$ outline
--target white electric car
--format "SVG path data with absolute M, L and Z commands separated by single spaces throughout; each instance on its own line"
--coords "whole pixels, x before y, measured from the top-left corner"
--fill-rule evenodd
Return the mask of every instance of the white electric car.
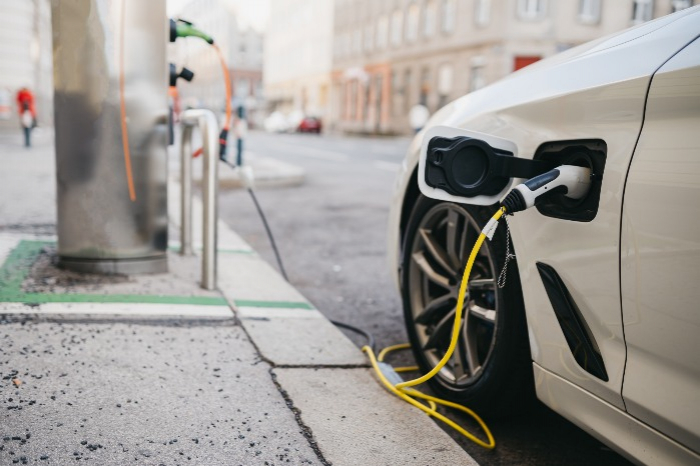
M 467 257 L 478 234 L 509 189 L 523 179 L 506 178 L 485 190 L 449 189 L 449 183 L 422 181 L 419 169 L 436 138 L 484 141 L 501 155 L 548 165 L 569 164 L 590 167 L 594 185 L 584 200 L 574 201 L 553 194 L 548 202 L 509 217 L 510 243 L 504 222 L 479 254 L 468 287 L 464 323 L 456 353 L 430 384 L 437 393 L 484 413 L 508 413 L 534 392 L 541 401 L 633 461 L 650 464 L 700 464 L 700 37 L 700 7 L 695 7 L 573 49 L 530 66 L 486 88 L 463 97 L 441 109 L 413 142 L 397 181 L 389 228 L 390 261 L 404 302 L 405 318 L 415 356 L 423 372 L 437 364 L 449 344 L 459 281 Z M 440 175 L 478 186 L 489 160 L 461 166 L 461 154 L 456 154 Z M 499 282 L 500 277 L 509 252 L 515 255 Z

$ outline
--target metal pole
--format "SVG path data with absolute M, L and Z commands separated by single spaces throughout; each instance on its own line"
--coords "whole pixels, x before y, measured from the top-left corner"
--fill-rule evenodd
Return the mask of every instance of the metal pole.
M 50 3 L 53 35 L 53 69 L 57 212 L 57 251 L 60 266 L 76 271 L 113 274 L 167 273 L 168 212 L 167 207 L 167 96 L 168 70 L 166 58 L 166 0 L 136 1 L 91 0 L 81 1 L 40 1 L 35 3 L 43 8 Z M 129 192 L 130 185 L 133 189 L 133 199 Z
M 218 191 L 218 178 L 217 174 L 219 154 L 218 136 L 219 132 L 217 120 L 213 112 L 201 109 L 183 111 L 181 120 L 184 126 L 183 133 L 183 151 L 189 150 L 189 163 L 191 163 L 191 143 L 185 148 L 184 140 L 191 141 L 191 131 L 186 133 L 187 128 L 195 124 L 199 126 L 202 138 L 204 163 L 203 184 L 203 224 L 202 277 L 201 287 L 210 291 L 216 288 L 217 259 L 216 255 L 217 247 L 217 239 L 218 209 L 217 205 Z M 183 165 L 185 157 L 188 153 L 183 153 Z M 185 187 L 183 178 L 183 195 Z
M 204 161 L 203 180 L 203 241 L 202 264 L 203 271 L 202 282 L 202 287 L 208 290 L 216 289 L 217 255 L 217 235 L 218 211 L 217 207 L 218 189 L 218 161 L 219 157 L 218 124 L 215 116 L 212 112 L 208 111 L 199 119 L 202 136 Z
M 183 124 L 181 139 L 181 222 L 180 238 L 181 242 L 180 255 L 193 255 L 192 242 L 192 148 L 191 139 L 194 127 L 190 124 Z

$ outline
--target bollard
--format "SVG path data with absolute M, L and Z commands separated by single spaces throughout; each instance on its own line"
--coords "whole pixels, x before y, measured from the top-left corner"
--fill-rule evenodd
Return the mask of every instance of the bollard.
M 181 254 L 192 254 L 192 170 L 191 166 L 192 160 L 191 139 L 194 127 L 199 126 L 202 137 L 204 165 L 203 180 L 203 210 L 202 288 L 209 290 L 216 289 L 217 262 L 218 188 L 218 166 L 219 152 L 218 135 L 219 131 L 217 121 L 213 112 L 202 109 L 184 111 L 181 117 L 183 128 L 181 142 L 181 174 L 182 178 L 181 203 Z

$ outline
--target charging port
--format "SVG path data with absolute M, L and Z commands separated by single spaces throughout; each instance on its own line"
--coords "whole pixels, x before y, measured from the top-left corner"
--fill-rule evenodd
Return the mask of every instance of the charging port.
M 541 214 L 549 217 L 584 222 L 591 222 L 596 216 L 598 211 L 603 174 L 607 155 L 607 145 L 603 140 L 592 139 L 590 140 L 577 140 L 548 142 L 541 145 L 537 150 L 533 159 L 548 162 L 553 162 L 557 165 L 571 165 L 585 167 L 591 169 L 591 186 L 587 195 L 580 199 L 570 199 L 561 194 L 553 193 L 536 206 Z

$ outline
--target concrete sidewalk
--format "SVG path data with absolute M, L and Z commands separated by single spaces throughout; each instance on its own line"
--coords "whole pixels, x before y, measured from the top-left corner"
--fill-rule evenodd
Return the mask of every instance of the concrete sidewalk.
M 50 227 L 36 228 L 34 222 L 43 226 L 52 214 L 45 212 L 27 219 L 19 208 L 0 215 L 0 404 L 0 464 L 63 464 L 78 460 L 101 464 L 285 464 L 384 465 L 407 464 L 477 464 L 429 418 L 383 390 L 367 367 L 365 356 L 305 298 L 264 261 L 226 224 L 219 222 L 218 290 L 210 293 L 199 288 L 200 258 L 177 255 L 178 185 L 173 178 L 169 195 L 171 233 L 170 272 L 162 275 L 102 277 L 65 272 L 54 267 L 55 240 Z M 52 171 L 52 152 L 48 146 L 23 153 L 0 143 L 8 167 L 28 156 Z M 35 198 L 20 191 L 32 188 L 33 179 L 0 184 L 0 197 L 21 201 Z M 201 225 L 201 204 L 195 201 L 195 225 Z M 17 169 L 14 176 L 37 176 L 38 171 Z

